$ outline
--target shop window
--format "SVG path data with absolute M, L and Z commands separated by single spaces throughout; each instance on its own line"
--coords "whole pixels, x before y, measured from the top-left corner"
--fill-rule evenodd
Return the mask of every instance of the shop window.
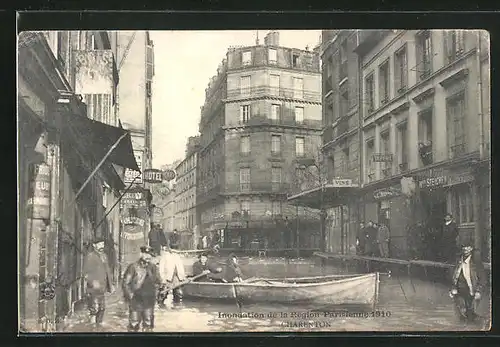
M 470 184 L 465 184 L 457 186 L 453 189 L 452 196 L 452 201 L 453 205 L 454 215 L 458 224 L 470 223 L 474 222 L 474 215 L 473 202 L 471 188 Z

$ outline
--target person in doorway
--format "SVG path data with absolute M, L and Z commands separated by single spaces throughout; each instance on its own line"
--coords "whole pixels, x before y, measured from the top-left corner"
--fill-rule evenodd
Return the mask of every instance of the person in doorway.
M 366 236 L 365 233 L 365 226 L 364 222 L 360 222 L 358 232 L 356 238 L 356 251 L 358 255 L 364 255 L 365 253 Z
M 379 225 L 377 235 L 377 241 L 378 243 L 380 256 L 384 258 L 388 258 L 389 256 L 389 251 L 390 233 L 389 228 L 383 223 L 379 223 Z
M 129 306 L 129 323 L 128 330 L 132 332 L 138 332 L 142 323 L 143 331 L 151 331 L 154 327 L 154 308 L 156 301 L 157 287 L 162 283 L 157 267 L 153 262 L 154 254 L 154 250 L 149 246 L 143 246 L 141 249 L 141 256 L 139 260 L 129 265 L 125 271 L 122 286 L 124 297 Z
M 202 274 L 207 274 L 206 278 L 209 280 L 220 280 L 220 276 L 216 276 L 222 272 L 222 267 L 217 267 L 212 263 L 210 262 L 206 253 L 199 254 L 199 256 L 197 261 L 193 264 L 193 276 L 198 276 Z
M 365 229 L 365 255 L 370 256 L 376 256 L 377 252 L 377 242 L 376 244 L 377 237 L 377 233 L 376 224 L 372 221 L 370 220 L 367 225 Z
M 448 213 L 445 217 L 444 224 L 442 228 L 441 243 L 441 249 L 443 253 L 441 259 L 446 262 L 452 263 L 456 256 L 458 252 L 458 246 L 457 248 L 459 234 L 457 225 L 454 220 L 451 214 Z
M 238 259 L 236 255 L 232 253 L 229 256 L 226 264 L 226 268 L 224 273 L 223 280 L 225 282 L 231 283 L 232 282 L 241 282 L 242 280 L 242 272 L 238 263 Z
M 477 316 L 475 312 L 474 306 L 481 298 L 481 294 L 485 286 L 486 276 L 483 264 L 479 252 L 473 248 L 469 242 L 461 246 L 461 253 L 456 264 L 453 274 L 450 297 L 453 298 L 461 320 L 473 321 Z
M 110 269 L 107 257 L 105 253 L 105 247 L 104 240 L 95 240 L 90 251 L 86 256 L 84 260 L 83 271 L 83 275 L 86 283 L 87 293 L 87 305 L 91 319 L 95 318 L 95 323 L 97 327 L 100 327 L 103 321 L 105 309 L 105 293 L 108 292 L 113 293 L 114 289 L 112 277 L 112 273 Z
M 148 236 L 149 242 L 149 246 L 153 248 L 155 255 L 155 256 L 159 256 L 161 252 L 161 247 L 167 243 L 166 237 L 162 228 L 161 225 L 157 224 L 152 224 L 151 227 L 151 231 L 150 231 Z
M 162 254 L 160 258 L 159 267 L 160 276 L 163 281 L 161 292 L 165 294 L 158 299 L 160 304 L 162 306 L 170 287 L 172 292 L 174 302 L 178 303 L 182 302 L 183 293 L 182 288 L 177 286 L 186 279 L 185 269 L 179 254 L 172 251 L 177 249 L 177 245 L 166 245 L 162 248 Z

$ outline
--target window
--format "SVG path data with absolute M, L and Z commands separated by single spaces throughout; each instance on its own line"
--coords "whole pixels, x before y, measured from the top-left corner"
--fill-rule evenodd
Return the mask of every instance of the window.
M 301 124 L 304 122 L 304 108 L 302 107 L 295 107 L 295 122 Z
M 302 137 L 297 137 L 296 140 L 296 156 L 299 157 L 303 157 L 305 154 L 305 139 Z
M 455 215 L 459 224 L 468 223 L 474 222 L 474 217 L 473 202 L 470 184 L 461 184 L 453 187 L 452 192 L 452 207 Z
M 458 58 L 463 54 L 465 50 L 464 43 L 464 30 L 450 30 L 445 32 L 445 49 L 447 61 L 449 64 Z
M 248 215 L 250 212 L 250 201 L 246 200 L 244 200 L 240 202 L 241 211 L 242 215 Z
M 240 154 L 243 155 L 249 155 L 250 153 L 250 136 L 242 136 L 240 139 Z
M 271 48 L 268 50 L 269 58 L 269 63 L 272 64 L 276 64 L 277 62 L 277 50 L 273 48 Z
M 297 54 L 293 54 L 292 59 L 292 66 L 294 67 L 298 67 L 299 63 L 299 55 Z
M 272 135 L 271 140 L 271 153 L 277 155 L 275 154 L 279 154 L 281 150 L 281 136 L 279 135 Z
M 112 94 L 84 94 L 84 101 L 87 105 L 87 112 L 88 118 L 99 121 L 106 124 L 112 124 L 112 115 L 111 111 L 112 99 Z
M 386 62 L 382 64 L 379 68 L 379 86 L 380 104 L 384 104 L 387 103 L 390 97 L 389 94 L 390 94 L 389 85 L 389 63 L 387 60 Z
M 394 58 L 395 66 L 394 72 L 395 74 L 396 90 L 398 94 L 404 92 L 406 89 L 408 84 L 407 63 L 407 56 L 406 45 L 402 48 L 398 50 L 395 54 L 395 60 Z
M 272 215 L 274 216 L 281 215 L 282 213 L 282 202 L 280 201 L 275 201 L 275 200 L 271 202 L 272 204 Z
M 456 158 L 465 154 L 466 150 L 465 121 L 465 102 L 464 93 L 462 92 L 447 100 L 447 123 L 448 141 L 450 148 L 450 153 L 452 158 Z
M 340 101 L 340 117 L 344 117 L 347 115 L 349 107 L 349 94 L 347 90 L 345 92 L 341 94 Z
M 280 167 L 272 167 L 272 173 L 271 171 L 272 176 L 271 178 L 272 186 L 272 190 L 274 191 L 278 191 L 280 188 L 282 177 L 282 168 Z
M 242 105 L 244 106 L 240 106 L 240 122 L 243 123 L 248 123 L 248 122 L 250 118 L 250 105 Z
M 294 77 L 293 80 L 294 94 L 294 98 L 298 98 L 302 99 L 303 97 L 303 79 Z
M 374 152 L 374 141 L 375 140 L 371 139 L 366 142 L 366 163 L 367 181 L 370 182 L 374 179 L 374 175 L 375 171 L 373 158 Z
M 276 121 L 280 119 L 280 105 L 274 104 L 272 104 L 271 107 L 271 120 Z
M 280 76 L 278 75 L 271 74 L 270 77 L 270 90 L 272 95 L 279 95 L 280 85 Z
M 339 82 L 341 82 L 348 76 L 348 72 L 347 51 L 347 40 L 344 40 L 340 47 L 340 56 L 339 77 Z
M 96 50 L 97 48 L 96 40 L 95 39 L 95 35 L 93 34 L 91 34 L 90 41 L 90 49 L 92 50 Z
M 251 51 L 247 51 L 242 53 L 242 63 L 245 67 L 246 66 L 251 64 L 252 57 L 252 53 Z
M 240 189 L 243 190 L 249 190 L 250 188 L 250 168 L 240 168 Z
M 241 95 L 246 96 L 247 96 L 250 94 L 251 88 L 251 76 L 242 76 L 240 79 L 240 91 Z
M 433 113 L 431 109 L 429 109 L 419 114 L 419 134 L 418 132 L 419 143 L 426 145 L 432 145 L 433 131 L 433 122 L 432 124 Z
M 397 126 L 397 146 L 398 156 L 397 161 L 401 172 L 405 171 L 409 168 L 407 167 L 408 163 L 408 159 L 407 138 L 407 121 Z
M 341 169 L 342 173 L 348 173 L 350 168 L 350 158 L 349 147 L 346 147 L 342 149 L 342 165 Z
M 374 81 L 373 74 L 371 74 L 365 78 L 365 85 L 367 104 L 367 112 L 370 113 L 374 110 L 375 105 L 374 104 Z
M 426 78 L 430 75 L 432 68 L 432 53 L 431 36 L 430 31 L 426 30 L 421 33 L 417 35 L 417 69 L 418 77 L 422 80 Z
M 390 135 L 388 130 L 387 130 L 382 133 L 381 133 L 380 137 L 381 143 L 380 142 L 381 148 L 380 149 L 382 154 L 389 154 L 391 153 L 390 146 Z M 387 177 L 390 176 L 391 172 L 391 162 L 385 161 L 382 164 L 382 171 L 383 177 Z

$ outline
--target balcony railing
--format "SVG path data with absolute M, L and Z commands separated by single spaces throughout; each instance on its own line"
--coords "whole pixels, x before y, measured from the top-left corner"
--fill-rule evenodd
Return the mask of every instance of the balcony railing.
M 234 184 L 226 185 L 224 192 L 227 193 L 239 193 L 254 192 L 285 193 L 290 190 L 290 184 L 286 183 L 274 182 L 252 182 L 250 183 L 246 183 Z
M 296 121 L 293 116 L 285 117 L 281 117 L 277 119 L 273 119 L 269 117 L 264 114 L 252 114 L 248 120 L 239 119 L 236 121 L 229 121 L 227 125 L 231 126 L 238 125 L 248 125 L 252 126 L 259 125 L 295 126 L 299 127 L 312 128 L 321 128 L 321 120 L 304 119 L 301 121 Z
M 242 88 L 228 90 L 227 95 L 227 99 L 256 97 L 269 96 L 281 97 L 283 98 L 304 100 L 308 101 L 317 102 L 321 102 L 321 93 L 309 90 L 294 89 L 290 88 L 286 88 L 263 86 L 256 86 L 258 87 Z
M 456 159 L 465 156 L 467 153 L 466 143 L 462 143 L 450 147 L 450 151 L 451 159 Z

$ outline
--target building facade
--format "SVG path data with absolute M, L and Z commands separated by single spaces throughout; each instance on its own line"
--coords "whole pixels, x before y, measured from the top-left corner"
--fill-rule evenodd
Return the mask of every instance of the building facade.
M 107 206 L 115 201 L 123 187 L 123 168 L 138 169 L 133 156 L 130 134 L 116 126 L 112 97 L 97 97 L 109 103 L 84 103 L 85 94 L 112 95 L 118 81 L 114 67 L 114 56 L 111 50 L 107 32 L 51 32 L 23 32 L 19 38 L 18 92 L 19 108 L 18 116 L 19 200 L 19 245 L 20 323 L 22 331 L 48 331 L 56 329 L 56 324 L 72 313 L 75 303 L 85 298 L 85 287 L 82 275 L 83 260 L 90 243 L 104 236 L 111 267 L 115 268 L 116 236 L 119 231 L 119 223 L 114 224 L 118 213 Z M 93 61 L 98 71 L 89 71 L 87 61 Z M 89 74 L 101 82 L 101 87 L 89 78 Z M 117 145 L 113 152 L 108 152 L 113 143 Z
M 287 204 L 286 198 L 291 189 L 301 159 L 316 156 L 320 152 L 321 134 L 321 77 L 319 71 L 319 55 L 311 51 L 279 47 L 279 33 L 271 32 L 266 36 L 264 45 L 231 48 L 206 90 L 206 101 L 201 111 L 200 130 L 200 147 L 198 163 L 198 207 L 200 215 L 202 234 L 212 234 L 226 248 L 244 249 L 255 248 L 286 248 L 291 246 L 292 219 L 297 219 L 297 209 Z M 312 228 L 303 225 L 303 248 L 314 248 L 320 242 L 316 234 L 307 234 Z M 298 223 L 293 223 L 293 234 L 298 227 Z
M 131 133 L 134 154 L 140 170 L 152 168 L 152 102 L 154 67 L 154 45 L 148 31 L 115 31 L 110 33 L 111 43 L 116 53 L 117 67 L 121 82 L 118 86 L 116 94 L 118 107 L 118 113 L 121 125 Z M 125 184 L 131 185 L 130 192 L 127 199 L 123 199 L 120 205 L 121 213 L 122 232 L 120 263 L 122 267 L 138 258 L 141 246 L 147 241 L 151 225 L 150 212 L 150 207 L 152 196 L 149 185 L 143 181 L 142 173 L 131 170 L 125 170 Z
M 192 138 L 188 142 L 186 148 L 186 157 L 175 167 L 176 175 L 175 219 L 175 228 L 180 235 L 181 245 L 182 249 L 194 249 L 197 245 L 199 236 L 197 234 L 198 225 L 196 195 L 198 151 L 198 144 L 199 138 Z
M 323 164 L 326 170 L 327 182 L 331 182 L 335 179 L 348 180 L 354 185 L 360 186 L 360 162 L 361 158 L 359 120 L 359 76 L 358 57 L 354 50 L 357 46 L 359 33 L 357 30 L 330 30 L 322 32 L 322 51 L 321 56 L 322 62 L 323 126 Z M 343 200 L 339 201 L 339 206 L 329 206 L 326 211 L 326 251 L 346 254 L 355 253 L 355 244 L 358 220 L 358 200 L 350 196 Z
M 460 229 L 460 241 L 474 240 L 476 247 L 483 250 L 483 257 L 488 260 L 491 229 L 488 215 L 490 206 L 488 161 L 490 156 L 489 111 L 489 40 L 481 31 L 451 30 L 427 30 L 417 31 L 395 30 L 361 31 L 356 51 L 359 55 L 359 69 L 362 82 L 362 92 L 360 96 L 363 158 L 361 165 L 363 187 L 360 192 L 362 209 L 361 219 L 385 222 L 391 231 L 390 257 L 405 258 L 417 250 L 416 257 L 429 259 L 432 255 L 426 254 L 426 248 L 430 249 L 429 232 L 441 228 L 446 212 L 453 215 Z M 416 239 L 408 232 L 418 221 L 425 225 L 425 233 Z

